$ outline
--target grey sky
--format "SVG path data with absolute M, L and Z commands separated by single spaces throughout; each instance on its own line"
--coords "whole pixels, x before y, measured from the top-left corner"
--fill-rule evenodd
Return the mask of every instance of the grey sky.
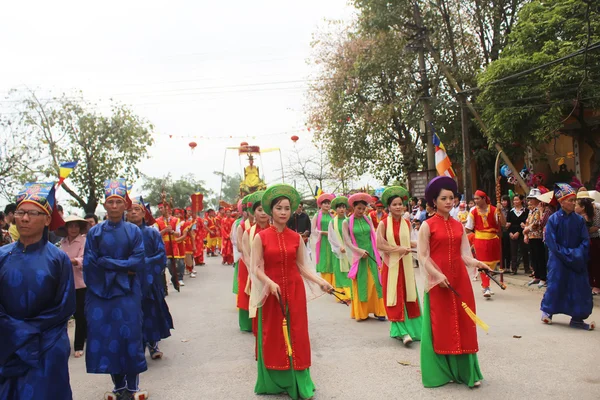
M 225 147 L 238 145 L 242 140 L 264 147 L 280 147 L 285 154 L 293 149 L 290 135 L 300 136 L 299 147 L 310 148 L 311 135 L 304 127 L 305 81 L 312 71 L 305 61 L 310 57 L 312 34 L 329 19 L 349 19 L 354 10 L 343 0 L 266 1 L 185 1 L 161 2 L 108 0 L 104 2 L 58 1 L 4 2 L 0 35 L 3 39 L 3 61 L 0 65 L 0 91 L 3 95 L 10 89 L 25 86 L 59 94 L 64 91 L 81 90 L 87 99 L 98 102 L 100 110 L 106 110 L 106 99 L 111 98 L 132 106 L 135 112 L 150 120 L 156 127 L 156 144 L 150 151 L 151 158 L 141 164 L 142 171 L 151 176 L 161 176 L 169 172 L 176 176 L 191 172 L 218 191 L 219 181 L 212 172 L 222 168 Z M 277 152 L 263 156 L 264 173 L 269 182 L 278 177 L 279 159 Z M 226 173 L 240 172 L 240 165 L 235 152 L 229 152 Z M 198 145 L 193 155 L 188 146 L 194 140 Z

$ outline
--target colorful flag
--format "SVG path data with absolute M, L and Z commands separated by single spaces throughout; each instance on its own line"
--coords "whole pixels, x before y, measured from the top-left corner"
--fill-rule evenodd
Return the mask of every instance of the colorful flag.
M 72 162 L 67 162 L 60 164 L 59 180 L 57 184 L 58 188 L 71 173 L 77 165 L 78 161 L 74 161 Z
M 440 176 L 448 176 L 455 179 L 455 174 L 452 168 L 452 164 L 447 154 L 444 146 L 435 132 L 433 134 L 433 143 L 435 147 L 435 157 L 436 167 L 437 171 Z
M 322 189 L 318 186 L 316 186 L 315 189 L 315 195 L 314 193 L 315 198 L 317 198 L 323 193 Z

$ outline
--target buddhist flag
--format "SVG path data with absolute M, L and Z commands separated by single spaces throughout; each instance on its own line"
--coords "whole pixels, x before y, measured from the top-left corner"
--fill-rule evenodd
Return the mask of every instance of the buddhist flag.
M 314 193 L 315 198 L 317 198 L 323 193 L 322 189 L 318 186 L 316 186 L 315 189 L 315 195 Z
M 57 184 L 58 188 L 71 173 L 77 165 L 78 161 L 74 161 L 72 162 L 68 162 L 60 164 L 59 180 Z
M 447 154 L 444 146 L 435 132 L 433 134 L 433 143 L 435 147 L 435 157 L 436 167 L 437 171 L 440 176 L 448 176 L 455 179 L 455 174 L 452 168 L 452 164 Z

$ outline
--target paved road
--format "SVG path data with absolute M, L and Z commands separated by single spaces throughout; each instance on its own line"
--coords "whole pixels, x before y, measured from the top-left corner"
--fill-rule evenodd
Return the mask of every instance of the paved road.
M 496 294 L 492 300 L 483 300 L 477 291 L 478 315 L 490 325 L 490 334 L 480 331 L 479 361 L 485 380 L 480 389 L 469 389 L 463 385 L 450 384 L 436 389 L 422 388 L 419 365 L 419 344 L 408 350 L 396 340 L 389 338 L 389 323 L 372 320 L 358 323 L 349 318 L 349 309 L 326 295 L 309 303 L 309 319 L 313 360 L 311 375 L 317 387 L 315 400 L 401 399 L 479 399 L 482 395 L 486 399 L 600 399 L 600 375 L 598 351 L 600 347 L 600 331 L 588 332 L 568 328 L 568 316 L 555 316 L 555 325 L 545 326 L 540 321 L 541 291 L 523 289 L 522 281 L 512 280 L 507 291 Z M 173 293 L 167 298 L 176 326 L 172 337 L 161 343 L 166 358 L 159 361 L 148 360 L 149 370 L 141 375 L 141 386 L 149 390 L 153 400 L 203 399 L 212 400 L 229 399 L 242 400 L 259 398 L 253 394 L 256 375 L 253 335 L 238 331 L 234 296 L 231 292 L 232 268 L 220 265 L 220 259 L 212 258 L 199 270 L 198 279 L 188 279 L 181 293 Z M 85 360 L 71 358 L 70 369 L 75 400 L 103 399 L 103 393 L 111 388 L 109 376 L 85 374 Z M 596 307 L 594 311 L 596 320 L 600 323 L 600 313 Z M 270 399 L 284 399 L 288 396 L 271 396 Z

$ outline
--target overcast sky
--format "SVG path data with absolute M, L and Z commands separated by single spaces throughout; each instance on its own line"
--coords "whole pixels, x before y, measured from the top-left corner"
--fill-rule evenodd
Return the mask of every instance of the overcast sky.
M 220 181 L 212 172 L 223 168 L 225 148 L 244 141 L 264 147 L 281 147 L 284 158 L 293 150 L 291 135 L 299 135 L 299 148 L 310 149 L 311 134 L 305 129 L 306 80 L 313 70 L 306 62 L 311 55 L 311 35 L 325 25 L 325 19 L 350 19 L 353 13 L 346 0 L 256 1 L 122 1 L 109 0 L 102 2 L 60 1 L 8 1 L 3 3 L 0 36 L 3 40 L 0 68 L 0 92 L 3 98 L 9 89 L 27 87 L 44 92 L 51 90 L 55 95 L 81 89 L 86 98 L 97 103 L 101 112 L 106 110 L 106 100 L 111 98 L 131 106 L 135 112 L 154 123 L 156 144 L 149 150 L 150 158 L 141 164 L 142 171 L 149 176 L 162 176 L 169 172 L 176 176 L 192 172 L 217 192 Z M 276 152 L 263 155 L 262 163 L 267 181 L 275 181 L 280 177 L 279 156 Z M 225 173 L 241 172 L 236 152 L 228 152 Z M 187 145 L 194 140 L 198 145 L 193 154 Z

